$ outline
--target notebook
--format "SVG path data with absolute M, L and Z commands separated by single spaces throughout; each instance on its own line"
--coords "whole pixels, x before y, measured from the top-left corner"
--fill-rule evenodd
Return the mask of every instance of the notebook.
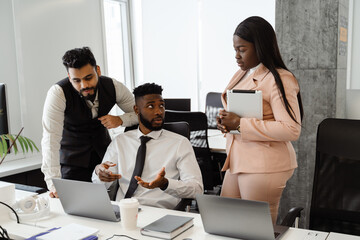
M 197 195 L 196 198 L 205 232 L 218 235 L 241 239 L 254 240 L 271 240 L 280 239 L 284 233 L 288 230 L 288 227 L 280 226 L 275 226 L 275 232 L 272 222 L 268 203 L 266 202 L 252 201 L 240 199 L 222 197 L 214 195 Z
M 165 215 L 165 216 L 153 222 L 146 226 L 141 229 L 141 233 L 142 235 L 155 237 L 163 239 L 172 239 L 179 235 L 188 229 L 193 226 L 193 219 L 192 217 L 188 217 L 173 215 Z
M 88 182 L 79 181 L 64 179 L 53 179 L 53 181 L 61 203 L 64 209 L 67 214 L 99 219 L 103 220 L 112 221 L 120 221 L 120 211 L 118 205 L 112 205 L 106 189 L 105 185 Z
M 99 229 L 94 228 L 74 223 L 70 224 L 56 230 L 50 232 L 46 234 L 36 237 L 37 240 L 61 240 L 65 239 L 70 240 L 93 239 L 99 239 L 95 236 L 99 231 Z
M 256 118 L 262 120 L 263 118 L 262 95 L 262 91 L 254 90 L 237 90 L 227 90 L 227 111 L 232 112 L 236 114 L 241 117 L 252 118 Z M 237 134 L 239 133 L 236 129 L 229 132 Z

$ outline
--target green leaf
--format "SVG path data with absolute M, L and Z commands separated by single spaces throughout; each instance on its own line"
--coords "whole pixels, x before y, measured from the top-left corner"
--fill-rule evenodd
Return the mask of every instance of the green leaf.
M 0 144 L 0 156 L 2 159 L 4 152 L 3 146 L 1 141 Z
M 31 139 L 27 138 L 33 146 L 37 151 L 38 153 L 39 151 L 39 150 L 36 145 Z
M 31 144 L 30 139 L 29 139 L 26 137 L 23 138 L 26 140 L 26 141 L 31 151 L 32 152 L 33 152 L 33 148 Z
M 14 137 L 13 135 L 7 134 L 9 141 L 10 139 L 11 144 L 13 144 L 12 148 L 14 149 L 14 153 L 16 154 L 18 153 L 18 149 L 15 141 L 16 136 Z
M 23 137 L 24 141 L 25 151 L 28 152 L 29 151 L 28 144 L 25 137 Z
M 24 140 L 22 136 L 19 136 L 18 139 L 19 142 L 23 153 L 25 153 L 24 144 Z
M 1 138 L 4 151 L 4 153 L 2 154 L 7 155 L 8 148 L 7 143 L 5 137 L 6 139 L 6 137 L 2 135 Z
M 26 137 L 21 136 L 21 134 L 23 127 L 17 135 L 11 134 L 0 134 L 0 156 L 3 160 L 5 158 L 10 147 L 14 149 L 14 154 L 17 154 L 19 151 L 19 142 L 23 153 L 25 153 L 29 152 L 29 150 L 32 152 L 36 151 L 39 152 L 39 150 L 35 143 L 30 139 Z M 11 145 L 9 147 L 8 144 L 10 140 Z M 0 165 L 2 162 L 2 160 L 0 160 Z

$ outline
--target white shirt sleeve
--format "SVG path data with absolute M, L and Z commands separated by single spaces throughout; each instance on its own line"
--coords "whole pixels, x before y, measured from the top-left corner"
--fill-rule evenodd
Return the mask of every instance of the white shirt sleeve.
M 135 104 L 134 96 L 133 95 L 127 87 L 120 82 L 114 79 L 113 78 L 114 87 L 115 85 L 116 98 L 116 102 L 118 106 L 124 113 L 123 115 L 120 115 L 120 117 L 124 123 L 121 125 L 125 127 L 134 125 L 138 123 L 138 119 L 133 109 L 133 108 Z
M 183 139 L 177 150 L 178 157 L 177 166 L 180 176 L 180 180 L 172 179 L 168 179 L 169 183 L 167 188 L 164 192 L 176 197 L 183 198 L 195 198 L 196 194 L 203 194 L 203 185 L 201 172 L 198 164 L 191 144 L 187 139 Z
M 106 162 L 107 161 L 119 164 L 113 159 L 117 159 L 117 155 L 116 146 L 112 141 L 108 147 L 106 152 L 103 158 L 102 163 Z M 100 180 L 94 169 L 93 173 L 92 174 L 92 182 L 95 183 L 101 183 L 105 185 L 107 189 L 110 187 L 113 182 L 104 182 Z M 117 166 L 115 167 L 110 167 L 109 170 L 113 172 L 111 173 L 118 174 L 118 168 Z
M 60 165 L 60 156 L 59 152 L 60 148 L 60 142 L 62 137 L 64 118 L 64 113 L 66 106 L 66 101 L 64 93 L 62 89 L 59 85 L 53 85 L 49 90 L 47 94 L 44 106 L 42 120 L 43 131 L 43 135 L 41 143 L 42 149 L 42 164 L 41 169 L 44 174 L 47 186 L 50 191 L 55 191 L 55 189 L 51 179 L 54 178 L 61 178 Z

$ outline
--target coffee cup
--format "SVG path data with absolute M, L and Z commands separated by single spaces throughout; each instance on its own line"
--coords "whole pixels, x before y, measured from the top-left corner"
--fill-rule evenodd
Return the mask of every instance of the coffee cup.
M 134 198 L 125 198 L 127 199 L 122 199 L 119 204 L 120 208 L 120 213 L 122 226 L 127 230 L 131 230 L 136 229 L 137 225 L 138 212 L 139 204 L 138 200 Z

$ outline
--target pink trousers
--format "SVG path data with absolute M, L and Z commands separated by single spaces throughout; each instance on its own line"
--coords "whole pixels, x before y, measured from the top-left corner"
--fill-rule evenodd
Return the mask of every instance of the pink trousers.
M 275 224 L 277 219 L 278 211 L 279 204 L 282 193 L 285 187 L 288 180 L 293 175 L 294 169 L 288 171 L 272 173 L 241 173 L 231 174 L 229 170 L 226 171 L 225 177 L 222 186 L 221 196 L 235 198 L 239 198 L 249 200 L 263 201 L 269 203 L 270 211 L 272 219 L 273 224 Z

